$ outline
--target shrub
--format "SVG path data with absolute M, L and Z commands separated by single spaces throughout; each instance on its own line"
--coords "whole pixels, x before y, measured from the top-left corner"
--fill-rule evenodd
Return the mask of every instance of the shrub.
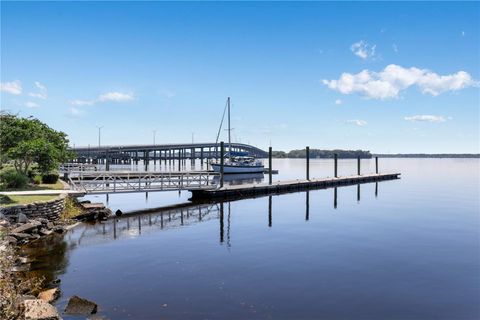
M 0 184 L 1 184 L 3 188 L 10 189 L 18 189 L 25 188 L 27 185 L 29 180 L 27 176 L 13 169 L 6 169 L 0 173 Z
M 65 201 L 65 206 L 63 211 L 61 215 L 61 219 L 65 221 L 72 219 L 82 213 L 82 209 L 75 198 L 71 197 L 67 197 Z
M 38 185 L 42 183 L 42 176 L 38 175 L 36 175 L 35 177 L 34 175 L 33 181 L 35 185 Z
M 54 184 L 58 181 L 59 177 L 60 176 L 56 173 L 49 173 L 47 174 L 43 174 L 42 177 L 42 182 L 46 184 Z

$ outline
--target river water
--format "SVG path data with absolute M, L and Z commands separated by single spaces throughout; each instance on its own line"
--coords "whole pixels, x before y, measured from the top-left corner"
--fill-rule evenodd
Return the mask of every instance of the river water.
M 61 279 L 62 296 L 56 304 L 62 311 L 69 297 L 75 294 L 94 301 L 99 304 L 99 315 L 107 319 L 400 319 L 480 319 L 480 281 L 480 180 L 480 159 L 380 159 L 380 172 L 401 172 L 401 179 L 362 185 L 295 193 L 230 202 L 191 206 L 146 214 L 128 214 L 101 224 L 83 224 L 61 237 L 41 242 L 26 249 L 36 261 L 32 265 L 36 274 Z M 109 195 L 108 204 L 112 210 L 131 211 L 185 202 L 190 195 L 186 192 L 160 192 L 114 195 Z M 280 171 L 273 180 L 300 179 L 305 177 L 304 160 L 275 159 L 273 166 Z M 332 160 L 311 159 L 311 177 L 333 176 Z M 342 176 L 356 173 L 356 161 L 341 160 L 339 171 Z M 362 160 L 362 173 L 373 172 L 374 160 Z M 105 195 L 87 197 L 93 201 L 106 201 Z M 64 315 L 64 320 L 77 318 Z

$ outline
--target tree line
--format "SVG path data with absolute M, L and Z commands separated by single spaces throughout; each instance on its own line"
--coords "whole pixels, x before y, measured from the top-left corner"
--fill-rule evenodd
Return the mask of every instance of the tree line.
M 351 159 L 359 157 L 363 159 L 367 159 L 372 158 L 372 154 L 368 151 L 360 150 L 338 150 L 340 149 L 332 150 L 310 149 L 310 158 L 334 158 L 335 154 L 337 154 L 338 158 Z M 272 157 L 277 158 L 306 158 L 306 149 L 301 149 L 297 150 L 292 150 L 288 152 L 282 151 L 272 151 Z

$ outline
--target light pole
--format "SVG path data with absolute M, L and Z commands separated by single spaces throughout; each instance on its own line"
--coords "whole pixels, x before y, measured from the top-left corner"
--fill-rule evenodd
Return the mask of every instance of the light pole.
M 192 144 L 194 144 L 194 132 L 192 132 Z
M 155 143 L 156 135 L 156 130 L 153 130 L 153 144 L 155 147 L 156 141 Z
M 101 143 L 101 129 L 105 126 L 97 126 L 98 130 L 98 146 L 100 149 Z

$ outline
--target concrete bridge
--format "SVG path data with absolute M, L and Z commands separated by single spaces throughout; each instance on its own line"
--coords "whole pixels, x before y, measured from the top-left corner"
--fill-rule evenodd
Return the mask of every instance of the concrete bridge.
M 133 163 L 138 164 L 139 159 L 144 162 L 155 161 L 179 160 L 210 159 L 220 157 L 220 144 L 212 143 L 187 143 L 185 144 L 161 144 L 139 145 L 117 145 L 93 146 L 69 148 L 76 155 L 73 161 L 77 163 L 112 164 L 129 164 Z M 231 143 L 231 152 L 246 152 L 250 155 L 260 158 L 264 158 L 268 156 L 267 152 L 251 145 L 238 143 Z M 230 146 L 225 144 L 226 152 L 230 151 Z

